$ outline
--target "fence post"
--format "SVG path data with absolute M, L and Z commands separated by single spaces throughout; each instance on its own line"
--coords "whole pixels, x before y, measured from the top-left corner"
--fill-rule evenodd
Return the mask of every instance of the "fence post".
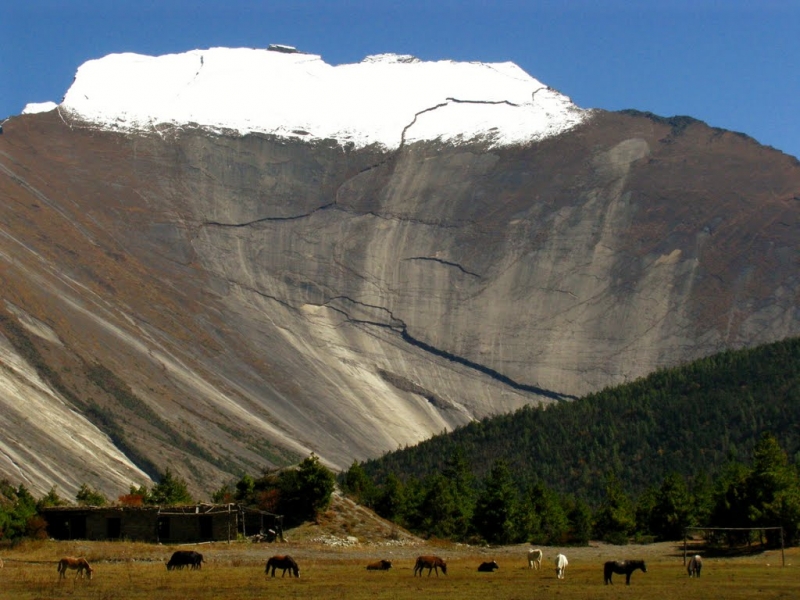
M 684 566 L 686 565 L 687 547 L 687 530 L 688 529 L 684 528 L 684 532 L 683 557 L 683 562 Z

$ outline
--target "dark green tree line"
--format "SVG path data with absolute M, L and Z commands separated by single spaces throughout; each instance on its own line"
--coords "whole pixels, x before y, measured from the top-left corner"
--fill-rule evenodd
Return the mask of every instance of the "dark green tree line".
M 516 474 L 503 460 L 497 461 L 482 480 L 472 477 L 461 452 L 455 451 L 442 471 L 423 479 L 406 476 L 406 484 L 397 474 L 391 474 L 383 484 L 374 482 L 357 462 L 340 477 L 344 490 L 359 501 L 368 502 L 382 516 L 425 536 L 502 544 L 526 542 L 551 545 L 584 544 L 594 538 L 621 545 L 633 538 L 661 540 L 681 540 L 686 527 L 706 526 L 725 527 L 783 527 L 786 539 L 791 545 L 800 542 L 800 476 L 773 435 L 765 434 L 753 450 L 750 466 L 732 461 L 713 482 L 701 475 L 690 477 L 672 472 L 659 483 L 635 495 L 612 473 L 605 478 L 605 493 L 593 507 L 580 498 L 560 494 L 540 481 L 528 485 L 524 493 L 520 493 Z M 735 534 L 725 541 L 740 542 Z
M 392 452 L 361 465 L 375 483 L 381 483 L 388 474 L 423 479 L 435 472 L 442 472 L 445 461 L 457 447 L 462 453 L 474 477 L 484 478 L 497 460 L 503 460 L 512 470 L 520 493 L 538 481 L 562 495 L 574 495 L 596 506 L 605 496 L 606 475 L 613 473 L 634 497 L 658 485 L 671 473 L 682 476 L 693 490 L 694 479 L 706 473 L 716 479 L 731 461 L 747 461 L 763 432 L 771 432 L 794 463 L 800 455 L 800 430 L 794 425 L 800 421 L 800 340 L 795 338 L 756 348 L 722 353 L 675 368 L 662 370 L 634 382 L 603 390 L 572 402 L 555 403 L 547 407 L 526 407 L 514 413 L 483 419 L 446 434 L 436 436 L 416 446 Z

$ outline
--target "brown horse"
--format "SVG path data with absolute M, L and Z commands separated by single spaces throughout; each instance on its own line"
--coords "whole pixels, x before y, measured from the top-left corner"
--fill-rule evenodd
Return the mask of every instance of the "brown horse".
M 388 560 L 383 559 L 376 562 L 370 564 L 365 568 L 368 570 L 388 570 L 392 568 L 392 562 Z
M 438 569 L 441 569 L 443 574 L 447 575 L 447 566 L 445 561 L 439 557 L 435 556 L 418 556 L 414 569 L 414 576 L 416 576 L 418 571 L 421 577 L 424 568 L 428 568 L 429 571 L 428 576 L 430 576 L 432 570 L 434 569 L 438 578 Z
M 283 571 L 282 578 L 289 569 L 290 576 L 299 577 L 299 567 L 295 560 L 290 555 L 276 555 L 269 559 L 266 564 L 265 573 L 269 573 L 270 569 L 272 569 L 271 576 L 275 578 L 275 573 L 276 569 L 282 569 Z
M 59 561 L 58 566 L 59 579 L 66 578 L 66 573 L 67 569 L 76 570 L 76 580 L 79 575 L 83 578 L 85 574 L 91 581 L 93 573 L 93 570 L 86 559 L 82 557 L 78 558 L 72 557 L 64 557 Z

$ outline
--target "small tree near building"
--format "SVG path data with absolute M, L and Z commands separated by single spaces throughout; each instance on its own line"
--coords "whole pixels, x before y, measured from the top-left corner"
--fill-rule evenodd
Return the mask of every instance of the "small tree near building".
M 281 472 L 278 478 L 278 484 L 280 496 L 280 512 L 285 515 L 289 522 L 299 523 L 306 520 L 316 520 L 319 514 L 328 508 L 335 485 L 335 475 L 320 462 L 319 457 L 312 453 L 309 457 L 302 461 L 297 469 L 288 469 Z
M 187 483 L 181 478 L 173 474 L 169 468 L 168 468 L 157 485 L 152 488 L 146 501 L 148 504 L 159 505 L 170 505 L 193 504 L 194 500 L 188 491 Z
M 95 506 L 100 507 L 108 504 L 108 500 L 102 492 L 91 488 L 85 483 L 84 483 L 76 494 L 75 498 L 78 505 L 83 506 Z

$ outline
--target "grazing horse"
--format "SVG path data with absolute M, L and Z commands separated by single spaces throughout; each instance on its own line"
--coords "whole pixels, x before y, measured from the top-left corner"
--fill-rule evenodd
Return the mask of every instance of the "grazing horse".
M 690 577 L 697 576 L 695 577 L 700 577 L 702 566 L 702 559 L 700 555 L 696 555 L 691 558 L 687 566 L 687 570 Z
M 494 560 L 490 562 L 484 562 L 480 564 L 477 570 L 480 572 L 492 572 L 497 569 L 499 569 L 499 565 Z
M 272 568 L 271 576 L 275 578 L 275 573 L 276 569 L 282 569 L 283 571 L 282 578 L 286 573 L 288 569 L 291 578 L 292 575 L 299 578 L 299 567 L 295 560 L 290 555 L 276 555 L 269 559 L 266 564 L 265 573 L 268 573 Z
M 166 565 L 167 570 L 181 570 L 186 566 L 190 567 L 192 570 L 201 569 L 204 561 L 203 555 L 195 551 L 183 550 L 178 550 L 173 553 Z
M 614 573 L 626 575 L 626 585 L 630 585 L 630 580 L 632 572 L 639 569 L 646 573 L 647 571 L 644 560 L 627 560 L 623 561 L 609 561 L 604 564 L 604 580 L 606 585 L 612 584 L 612 574 Z
M 367 565 L 366 570 L 388 570 L 392 568 L 392 562 L 388 560 L 383 559 L 376 562 Z
M 565 579 L 565 572 L 568 565 L 568 561 L 565 555 L 559 553 L 555 558 L 555 566 L 556 574 L 558 579 Z
M 536 570 L 540 569 L 543 557 L 543 553 L 541 549 L 530 549 L 528 553 L 528 562 L 529 568 L 535 568 Z
M 59 579 L 65 579 L 67 569 L 72 569 L 76 570 L 76 580 L 79 576 L 83 578 L 85 574 L 88 579 L 92 580 L 93 570 L 86 559 L 82 557 L 78 558 L 72 557 L 65 557 L 59 560 L 58 567 Z
M 419 556 L 415 564 L 414 571 L 414 577 L 419 571 L 419 575 L 422 576 L 422 570 L 427 567 L 429 571 L 428 576 L 430 576 L 432 570 L 434 569 L 438 578 L 438 569 L 442 570 L 443 574 L 447 575 L 447 569 L 446 562 L 438 556 Z

